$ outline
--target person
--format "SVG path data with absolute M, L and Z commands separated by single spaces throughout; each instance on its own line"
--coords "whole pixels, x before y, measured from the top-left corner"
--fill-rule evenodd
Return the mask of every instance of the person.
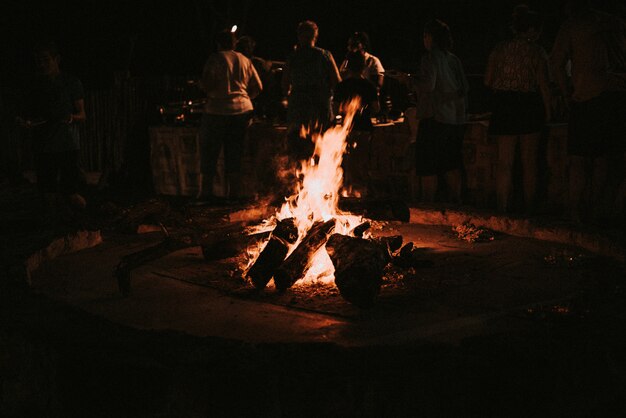
M 376 86 L 364 77 L 364 72 L 366 65 L 366 57 L 363 51 L 350 51 L 346 57 L 344 72 L 344 79 L 336 86 L 333 99 L 334 106 L 338 115 L 345 116 L 345 105 L 353 99 L 360 100 L 359 107 L 352 122 L 352 127 L 348 139 L 348 148 L 347 153 L 344 157 L 345 179 L 345 184 L 355 192 L 360 194 L 367 193 L 367 173 L 369 153 L 369 145 L 373 128 L 371 117 L 379 112 L 380 108 Z
M 614 67 L 621 54 L 623 62 L 625 45 L 624 22 L 617 17 L 592 9 L 589 0 L 571 0 L 566 3 L 567 18 L 561 25 L 557 34 L 550 59 L 555 78 L 569 108 L 568 139 L 569 187 L 568 218 L 579 223 L 589 216 L 596 221 L 607 215 L 605 199 L 610 156 L 623 156 L 626 149 L 625 103 L 626 77 Z M 585 200 L 586 189 L 591 191 L 589 201 Z M 566 68 L 571 65 L 571 79 Z
M 287 114 L 288 130 L 287 134 L 288 148 L 288 155 L 293 165 L 310 158 L 313 152 L 314 148 L 310 135 L 302 135 L 303 127 L 311 131 L 323 131 L 330 126 L 333 116 L 331 104 L 331 98 L 335 87 L 341 80 L 335 60 L 330 52 L 316 46 L 319 32 L 317 24 L 312 21 L 302 21 L 297 28 L 297 34 L 298 42 L 292 54 L 287 58 L 281 81 L 283 94 L 288 97 Z
M 241 199 L 241 166 L 247 129 L 250 123 L 253 110 L 252 100 L 262 91 L 263 85 L 252 62 L 241 53 L 234 50 L 236 41 L 234 32 L 224 30 L 216 35 L 217 51 L 209 56 L 205 64 L 199 86 L 208 96 L 202 120 L 200 133 L 202 185 L 199 195 L 201 199 L 213 199 L 213 182 L 220 153 L 223 147 L 225 176 L 227 185 L 226 198 L 233 200 Z
M 255 39 L 250 36 L 242 36 L 237 40 L 236 47 L 236 51 L 241 53 L 251 61 L 255 68 L 263 85 L 263 90 L 257 97 L 253 99 L 254 112 L 258 117 L 262 117 L 266 116 L 269 99 L 268 94 L 272 89 L 273 79 L 271 69 L 272 63 L 269 61 L 255 55 L 254 53 L 256 45 Z
M 422 58 L 418 74 L 393 73 L 389 75 L 408 85 L 415 93 L 418 101 L 416 115 L 419 120 L 416 142 L 416 160 L 415 173 L 419 178 L 422 200 L 429 203 L 434 202 L 438 187 L 438 176 L 443 176 L 446 182 L 449 203 L 460 204 L 462 195 L 462 147 L 469 85 L 459 58 L 451 52 L 453 42 L 449 25 L 439 20 L 431 20 L 425 24 L 423 36 L 424 47 L 428 51 Z
M 521 5 L 514 9 L 512 28 L 514 35 L 511 39 L 498 43 L 490 53 L 485 73 L 484 84 L 492 90 L 492 113 L 488 133 L 496 140 L 498 152 L 496 190 L 498 211 L 505 212 L 510 210 L 512 187 L 512 173 L 517 144 L 520 148 L 523 177 L 524 204 L 527 211 L 531 213 L 534 209 L 537 182 L 538 146 L 544 124 L 551 119 L 549 75 L 548 70 L 548 56 L 544 49 L 536 43 L 542 31 L 542 22 L 538 13 L 529 10 L 527 6 Z
M 349 37 L 347 47 L 348 53 L 356 51 L 359 51 L 363 53 L 365 58 L 365 64 L 364 77 L 377 87 L 377 92 L 379 92 L 383 86 L 385 70 L 379 58 L 370 53 L 370 40 L 368 34 L 364 32 L 355 32 Z M 348 72 L 347 66 L 348 62 L 348 57 L 346 56 L 340 67 L 340 73 L 342 77 Z
M 34 58 L 38 73 L 28 87 L 22 100 L 22 108 L 15 120 L 18 125 L 30 131 L 33 143 L 34 161 L 38 188 L 43 198 L 44 220 L 55 221 L 61 204 L 58 197 L 63 196 L 75 209 L 84 209 L 87 201 L 78 193 L 82 174 L 79 162 L 79 145 L 78 125 L 86 120 L 83 85 L 79 79 L 60 70 L 61 56 L 55 43 L 51 41 L 42 41 L 33 48 Z

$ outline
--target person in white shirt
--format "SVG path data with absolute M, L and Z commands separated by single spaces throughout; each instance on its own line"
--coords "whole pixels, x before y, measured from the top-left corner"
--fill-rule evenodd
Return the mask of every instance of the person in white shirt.
M 348 40 L 347 52 L 353 52 L 358 51 L 363 52 L 365 59 L 365 69 L 363 74 L 365 78 L 374 84 L 379 92 L 383 85 L 385 70 L 379 58 L 370 53 L 370 43 L 369 36 L 364 32 L 355 32 Z M 347 67 L 348 61 L 346 57 L 340 67 L 340 71 L 342 78 L 348 73 Z
M 433 202 L 438 188 L 438 176 L 444 176 L 447 185 L 448 201 L 457 204 L 461 202 L 463 161 L 462 150 L 464 127 L 466 120 L 467 95 L 469 86 L 461 63 L 458 57 L 451 53 L 452 39 L 448 25 L 438 20 L 433 20 L 426 24 L 424 30 L 424 46 L 428 52 L 422 58 L 419 74 L 411 75 L 401 73 L 389 75 L 405 83 L 416 92 L 419 124 L 416 141 L 416 174 L 420 179 L 423 202 Z
M 210 55 L 206 62 L 199 85 L 208 95 L 200 133 L 202 184 L 199 198 L 211 198 L 213 194 L 212 186 L 218 159 L 222 146 L 224 149 L 224 162 L 227 185 L 227 199 L 241 199 L 241 165 L 245 138 L 252 114 L 253 108 L 252 100 L 262 91 L 263 85 L 252 62 L 242 54 L 234 50 L 236 43 L 235 34 L 229 31 L 217 33 L 216 39 L 218 51 Z

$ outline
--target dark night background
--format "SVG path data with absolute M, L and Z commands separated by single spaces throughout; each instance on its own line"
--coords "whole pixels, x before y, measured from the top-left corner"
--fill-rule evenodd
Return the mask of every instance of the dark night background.
M 5 77 L 21 72 L 28 63 L 27 47 L 35 38 L 48 37 L 56 40 L 63 56 L 63 67 L 83 80 L 87 89 L 105 87 L 111 80 L 114 71 L 127 70 L 134 76 L 157 75 L 195 75 L 200 72 L 205 58 L 212 48 L 211 36 L 219 29 L 235 24 L 239 25 L 241 35 L 252 35 L 257 41 L 257 55 L 272 60 L 283 60 L 295 41 L 295 29 L 298 22 L 305 19 L 315 20 L 320 28 L 319 46 L 331 50 L 338 62 L 343 57 L 347 38 L 353 31 L 366 31 L 370 35 L 373 53 L 381 58 L 384 66 L 389 69 L 410 70 L 414 68 L 423 49 L 421 43 L 421 28 L 426 20 L 435 16 L 450 24 L 455 40 L 455 51 L 463 61 L 467 74 L 481 74 L 488 52 L 495 43 L 509 35 L 510 13 L 519 0 L 487 0 L 475 1 L 449 0 L 431 1 L 390 1 L 367 5 L 363 2 L 321 0 L 265 2 L 245 0 L 224 2 L 192 0 L 172 1 L 105 1 L 87 0 L 79 2 L 3 2 L 0 25 L 3 31 L 3 70 Z M 541 41 L 549 52 L 560 20 L 562 0 L 525 2 L 532 8 L 542 13 L 545 18 L 545 30 Z M 603 9 L 624 15 L 624 7 L 619 0 L 608 0 L 601 3 Z

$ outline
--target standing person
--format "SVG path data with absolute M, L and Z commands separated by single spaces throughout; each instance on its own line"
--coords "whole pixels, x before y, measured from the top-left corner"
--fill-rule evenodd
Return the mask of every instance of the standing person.
M 319 33 L 317 23 L 310 21 L 302 21 L 297 28 L 298 44 L 293 52 L 287 59 L 281 82 L 283 91 L 288 98 L 287 118 L 288 126 L 288 152 L 293 164 L 310 158 L 314 148 L 309 136 L 305 137 L 301 136 L 302 127 L 315 130 L 322 131 L 328 128 L 332 120 L 331 100 L 334 88 L 341 79 L 335 60 L 330 52 L 316 46 Z
M 553 72 L 559 87 L 569 106 L 568 145 L 569 173 L 569 219 L 579 222 L 589 214 L 595 218 L 602 216 L 605 209 L 603 202 L 605 197 L 609 157 L 617 155 L 622 156 L 626 150 L 626 131 L 625 120 L 626 108 L 624 104 L 626 77 L 617 73 L 612 65 L 620 55 L 625 57 L 624 23 L 621 19 L 592 9 L 588 0 L 569 0 L 566 7 L 567 18 L 558 31 L 551 57 Z M 571 62 L 571 83 L 565 68 Z M 590 189 L 590 203 L 585 203 L 585 192 Z
M 55 43 L 48 41 L 39 44 L 33 49 L 37 75 L 28 88 L 23 99 L 21 115 L 17 117 L 18 124 L 32 132 L 35 167 L 38 187 L 43 196 L 45 217 L 53 221 L 59 207 L 59 195 L 65 197 L 74 208 L 83 209 L 86 205 L 86 201 L 78 192 L 81 176 L 79 157 L 80 144 L 77 124 L 86 121 L 83 85 L 79 79 L 62 71 L 60 67 L 61 57 Z
M 200 198 L 211 198 L 213 194 L 213 181 L 220 152 L 223 146 L 224 155 L 225 175 L 228 187 L 227 194 L 228 199 L 241 199 L 241 166 L 247 129 L 250 123 L 253 110 L 252 100 L 262 91 L 263 85 L 252 62 L 242 54 L 234 50 L 236 41 L 234 32 L 224 31 L 217 34 L 216 39 L 218 51 L 210 55 L 205 64 L 199 86 L 207 93 L 207 101 L 200 131 L 202 186 L 200 194 Z
M 366 66 L 365 54 L 359 50 L 347 53 L 344 72 L 344 78 L 336 87 L 333 99 L 336 111 L 340 115 L 345 115 L 344 106 L 353 99 L 358 98 L 360 106 L 354 117 L 351 130 L 348 139 L 348 148 L 347 153 L 344 157 L 345 183 L 355 191 L 361 193 L 367 191 L 367 171 L 369 164 L 369 146 L 373 129 L 371 119 L 372 115 L 378 113 L 380 109 L 376 86 L 364 77 L 364 73 Z
M 536 43 L 541 33 L 542 23 L 540 16 L 525 6 L 517 6 L 513 14 L 512 30 L 514 34 L 512 38 L 498 44 L 492 51 L 489 57 L 484 79 L 485 85 L 493 91 L 492 112 L 488 134 L 496 139 L 498 150 L 497 179 L 497 203 L 499 211 L 506 212 L 510 209 L 512 186 L 512 174 L 516 148 L 519 143 L 523 175 L 524 204 L 527 211 L 532 212 L 534 207 L 537 184 L 537 162 L 538 145 L 544 125 L 551 118 L 548 64 L 548 56 L 544 49 Z
M 365 62 L 364 77 L 377 87 L 377 92 L 380 92 L 383 85 L 385 70 L 379 58 L 370 53 L 370 43 L 369 36 L 364 32 L 356 32 L 349 37 L 347 47 L 348 53 L 358 51 L 363 53 L 365 58 Z M 342 63 L 340 69 L 340 73 L 342 77 L 347 73 L 348 56 Z
M 271 70 L 272 62 L 255 55 L 254 53 L 256 45 L 256 41 L 250 36 L 242 36 L 237 40 L 236 51 L 240 52 L 252 62 L 256 70 L 263 85 L 263 91 L 253 100 L 254 112 L 256 117 L 263 117 L 267 116 L 267 110 L 270 98 L 267 94 L 271 93 L 273 83 Z
M 428 51 L 422 58 L 418 75 L 410 75 L 402 73 L 393 73 L 389 75 L 409 85 L 416 92 L 419 123 L 416 140 L 416 174 L 420 179 L 422 200 L 426 202 L 434 202 L 438 186 L 438 176 L 443 176 L 446 182 L 449 202 L 456 204 L 461 203 L 462 187 L 462 149 L 464 130 L 466 119 L 466 103 L 469 86 L 460 59 L 451 52 L 453 42 L 449 25 L 439 20 L 433 20 L 426 23 L 423 36 L 424 47 Z

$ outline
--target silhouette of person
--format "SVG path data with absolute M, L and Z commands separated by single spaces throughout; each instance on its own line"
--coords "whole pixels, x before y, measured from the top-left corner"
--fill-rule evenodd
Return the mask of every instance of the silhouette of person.
M 228 188 L 226 196 L 230 199 L 241 199 L 241 165 L 246 134 L 251 120 L 253 109 L 252 101 L 263 90 L 263 85 L 252 62 L 241 53 L 235 51 L 235 34 L 230 31 L 221 31 L 216 37 L 218 51 L 210 55 L 205 64 L 199 85 L 207 95 L 207 101 L 200 131 L 202 184 L 199 198 L 213 198 L 213 181 L 220 152 L 223 147 L 225 174 Z
M 520 147 L 523 177 L 524 203 L 527 211 L 532 211 L 534 207 L 537 182 L 537 157 L 539 140 L 545 123 L 551 118 L 548 64 L 548 55 L 536 42 L 542 31 L 542 22 L 540 16 L 525 6 L 517 6 L 513 14 L 512 29 L 514 33 L 513 37 L 496 45 L 489 57 L 485 75 L 485 85 L 493 91 L 492 99 L 492 114 L 488 133 L 496 139 L 498 150 L 497 179 L 497 204 L 500 211 L 505 212 L 509 211 L 512 191 L 512 173 L 517 143 Z
M 359 108 L 354 116 L 350 133 L 348 139 L 347 153 L 344 157 L 344 184 L 350 188 L 356 193 L 362 194 L 367 192 L 369 157 L 369 146 L 373 129 L 371 117 L 379 112 L 380 108 L 376 86 L 364 77 L 364 73 L 366 66 L 365 54 L 361 51 L 350 51 L 346 57 L 343 80 L 336 86 L 333 99 L 336 111 L 340 115 L 345 115 L 344 106 L 353 99 L 357 98 L 360 102 Z
M 38 187 L 43 196 L 45 213 L 48 219 L 57 215 L 59 194 L 67 198 L 72 206 L 82 210 L 86 205 L 86 201 L 78 192 L 81 176 L 79 161 L 79 152 L 80 146 L 77 124 L 86 121 L 83 85 L 79 79 L 62 71 L 60 67 L 61 58 L 55 42 L 47 41 L 38 44 L 32 49 L 37 69 L 37 75 L 28 87 L 22 103 L 23 108 L 17 119 L 18 124 L 31 132 L 33 142 L 34 158 Z
M 556 81 L 569 106 L 568 140 L 569 188 L 568 217 L 572 220 L 579 222 L 590 216 L 597 220 L 607 215 L 606 190 L 610 157 L 624 154 L 626 147 L 625 104 L 626 76 L 615 71 L 611 57 L 620 54 L 624 57 L 625 41 L 624 21 L 614 16 L 592 9 L 589 0 L 569 0 L 566 5 L 567 18 L 562 24 L 557 34 L 551 57 L 551 64 Z M 571 79 L 568 75 L 567 67 L 571 62 Z M 612 43 L 611 38 L 622 40 L 618 43 Z M 585 200 L 588 189 L 590 196 Z
M 268 113 L 269 99 L 269 94 L 274 86 L 271 70 L 272 63 L 254 54 L 256 42 L 251 36 L 242 36 L 237 40 L 236 51 L 241 53 L 251 61 L 255 68 L 263 85 L 263 90 L 257 97 L 253 99 L 254 110 L 255 116 L 264 117 Z
M 370 53 L 370 39 L 366 32 L 355 32 L 348 40 L 347 48 L 349 52 L 359 51 L 363 53 L 365 58 L 365 62 L 364 77 L 376 86 L 378 93 L 383 86 L 385 70 L 379 58 Z M 343 77 L 347 69 L 347 56 L 340 66 L 340 73 Z
M 293 164 L 310 158 L 314 148 L 309 136 L 304 137 L 300 135 L 302 127 L 312 130 L 322 131 L 328 128 L 332 120 L 332 115 L 331 99 L 334 88 L 341 79 L 335 60 L 330 52 L 316 46 L 318 35 L 318 27 L 316 23 L 311 21 L 304 21 L 298 24 L 297 31 L 298 43 L 295 49 L 287 59 L 281 82 L 283 91 L 288 98 L 287 118 L 288 128 L 288 152 Z
M 469 87 L 461 62 L 458 57 L 451 52 L 453 42 L 449 25 L 439 20 L 432 20 L 425 24 L 423 36 L 424 47 L 428 51 L 422 58 L 418 74 L 391 73 L 388 75 L 408 85 L 416 92 L 419 123 L 416 140 L 416 174 L 420 179 L 423 202 L 433 202 L 438 188 L 438 178 L 441 174 L 446 180 L 449 202 L 457 204 L 461 202 L 462 186 L 462 149 L 464 126 L 466 119 L 467 95 Z

